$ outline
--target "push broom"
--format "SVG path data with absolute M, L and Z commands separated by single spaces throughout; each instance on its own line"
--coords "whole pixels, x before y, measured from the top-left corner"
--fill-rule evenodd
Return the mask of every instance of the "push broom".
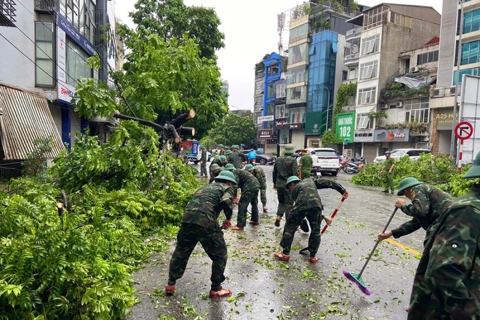
M 307 219 L 305 218 L 302 222 L 301 227 L 302 231 L 306 232 L 310 232 L 311 230 L 310 225 Z M 337 207 L 332 214 L 331 216 L 332 220 L 336 215 L 346 198 L 345 196 L 342 196 L 340 202 Z M 306 254 L 308 250 L 308 247 L 307 247 L 300 250 L 300 254 Z M 325 225 L 321 232 L 322 235 L 326 230 L 328 228 L 328 224 L 326 225 Z
M 359 274 L 349 272 L 343 269 L 343 273 L 346 278 L 355 283 L 358 287 L 364 294 L 369 295 L 371 294 L 371 292 L 366 286 L 361 276 L 376 249 L 378 245 L 381 241 L 377 240 L 364 265 L 361 270 Z M 387 229 L 398 209 L 399 208 L 395 208 L 393 212 L 383 230 L 382 233 L 384 233 Z

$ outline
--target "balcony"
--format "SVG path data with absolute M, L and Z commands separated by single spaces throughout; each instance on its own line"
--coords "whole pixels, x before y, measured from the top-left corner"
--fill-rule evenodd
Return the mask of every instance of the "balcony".
M 347 66 L 354 66 L 359 64 L 359 53 L 354 53 L 346 55 L 345 54 L 344 61 L 344 65 Z
M 347 41 L 353 38 L 361 37 L 361 32 L 362 34 L 363 28 L 361 27 L 359 28 L 352 29 L 347 31 L 345 37 L 346 41 Z
M 56 6 L 56 0 L 35 0 L 35 11 L 40 12 L 48 13 L 52 13 L 55 12 Z

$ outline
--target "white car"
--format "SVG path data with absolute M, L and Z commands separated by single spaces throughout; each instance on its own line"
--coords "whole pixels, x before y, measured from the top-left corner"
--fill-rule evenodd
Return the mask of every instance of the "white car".
M 395 159 L 402 157 L 408 156 L 412 160 L 416 160 L 419 158 L 420 154 L 431 153 L 431 150 L 427 149 L 412 149 L 406 148 L 404 149 L 396 149 L 391 151 L 391 157 Z M 376 163 L 384 161 L 386 159 L 385 155 L 381 155 L 383 156 L 377 156 L 374 160 L 373 162 Z
M 312 169 L 318 173 L 319 172 L 323 174 L 325 173 L 329 173 L 334 176 L 336 176 L 340 169 L 340 161 L 335 150 L 331 148 L 314 148 L 315 154 L 318 158 L 318 162 L 313 164 Z

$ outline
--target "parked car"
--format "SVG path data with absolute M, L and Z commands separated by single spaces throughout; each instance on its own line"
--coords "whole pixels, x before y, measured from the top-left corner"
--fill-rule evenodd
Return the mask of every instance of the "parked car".
M 275 163 L 276 159 L 276 157 L 271 155 L 261 154 L 259 154 L 257 153 L 255 162 L 258 164 L 262 164 L 263 165 L 268 164 L 272 165 Z M 242 150 L 241 152 L 246 155 L 251 151 L 249 150 Z
M 391 157 L 396 159 L 402 157 L 408 156 L 412 160 L 417 160 L 421 154 L 431 153 L 431 150 L 427 149 L 414 149 L 407 148 L 403 149 L 395 149 L 391 151 Z M 377 156 L 374 160 L 373 162 L 376 163 L 384 161 L 386 159 L 385 155 L 381 155 L 383 156 Z
M 312 171 L 320 172 L 322 174 L 326 173 L 330 173 L 331 175 L 336 176 L 340 170 L 340 164 L 339 159 L 335 150 L 331 148 L 314 148 L 315 154 L 318 158 L 318 162 L 313 164 Z

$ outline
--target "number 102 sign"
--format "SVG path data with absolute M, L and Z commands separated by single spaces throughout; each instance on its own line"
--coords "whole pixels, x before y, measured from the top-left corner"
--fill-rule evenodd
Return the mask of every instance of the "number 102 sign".
M 341 114 L 337 114 L 336 127 L 336 137 L 346 142 L 352 143 L 354 140 L 355 118 L 355 113 L 339 113 Z

